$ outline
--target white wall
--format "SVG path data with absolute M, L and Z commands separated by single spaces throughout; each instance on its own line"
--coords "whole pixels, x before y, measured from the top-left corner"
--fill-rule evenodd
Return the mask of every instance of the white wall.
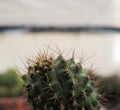
M 31 33 L 33 34 L 29 33 L 10 32 L 6 33 L 0 34 L 0 71 L 2 71 L 7 69 L 10 67 L 16 67 L 24 68 L 23 64 L 20 59 L 21 57 L 26 63 L 26 57 L 34 56 L 40 50 L 38 49 L 42 50 L 46 48 L 44 45 L 44 44 L 49 45 L 47 44 L 51 44 L 51 46 L 54 50 L 55 49 L 57 44 L 61 49 L 66 51 L 65 53 L 71 48 L 76 50 L 76 57 L 81 57 L 81 56 L 86 59 L 86 58 L 91 57 L 86 61 L 86 66 L 84 63 L 84 66 L 90 67 L 91 66 L 99 72 L 97 73 L 100 73 L 104 75 L 109 75 L 106 73 L 111 73 L 111 72 L 116 70 L 119 69 L 120 59 L 120 41 L 119 34 L 111 33 L 64 33 Z

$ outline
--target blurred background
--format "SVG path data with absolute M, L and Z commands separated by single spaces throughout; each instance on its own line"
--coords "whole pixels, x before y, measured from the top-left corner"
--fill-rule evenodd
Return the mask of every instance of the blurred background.
M 57 45 L 62 51 L 68 52 L 71 48 L 71 52 L 74 48 L 76 51 L 76 56 L 80 61 L 79 57 L 83 57 L 86 62 L 82 64 L 87 68 L 91 67 L 95 69 L 96 73 L 105 78 L 110 78 L 114 76 L 120 77 L 120 16 L 120 0 L 0 0 L 0 74 L 0 92 L 1 92 L 0 96 L 2 100 L 0 100 L 0 104 L 7 103 L 9 110 L 17 110 L 13 108 L 18 107 L 20 110 L 24 110 L 24 103 L 27 103 L 25 99 L 21 98 L 25 92 L 21 88 L 24 82 L 19 79 L 19 75 L 16 71 L 16 69 L 20 71 L 23 75 L 25 72 L 25 68 L 23 62 L 26 62 L 28 57 L 34 56 L 40 50 L 46 49 L 45 45 L 49 45 L 57 50 Z M 113 93 L 115 96 L 116 90 L 118 99 L 120 96 L 119 91 L 115 89 Z M 12 83 L 12 78 L 9 83 L 10 77 L 18 80 Z M 8 109 L 1 106 L 0 110 L 6 110 Z M 8 89 L 11 89 L 11 94 L 7 93 Z M 116 88 L 120 88 L 120 83 L 116 83 L 118 84 Z M 18 106 L 15 102 L 17 102 L 16 100 L 20 100 Z M 16 73 L 12 76 L 8 76 L 12 73 Z M 11 96 L 14 100 L 11 102 Z M 12 85 L 5 84 L 6 82 L 10 84 Z M 113 85 L 109 83 L 110 86 Z M 15 106 L 12 105 L 13 102 Z M 117 110 L 117 105 L 115 110 Z M 112 80 L 111 78 L 109 82 Z

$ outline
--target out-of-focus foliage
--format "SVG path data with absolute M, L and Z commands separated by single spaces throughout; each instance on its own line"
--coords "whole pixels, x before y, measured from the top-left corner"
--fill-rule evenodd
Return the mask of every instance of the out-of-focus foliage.
M 114 75 L 114 76 L 107 77 L 103 77 L 99 79 L 100 92 L 102 92 L 103 93 L 107 103 L 106 104 L 105 106 L 108 108 L 110 109 L 108 110 L 117 110 L 115 108 L 113 109 L 111 108 L 118 106 L 120 103 L 120 77 Z
M 19 96 L 23 95 L 24 91 L 23 86 L 24 83 L 19 74 L 17 74 L 17 72 L 13 69 L 11 69 L 5 72 L 6 73 L 1 73 L 0 76 L 0 97 L 12 97 Z
M 101 78 L 101 80 L 99 81 L 102 88 L 105 92 L 106 93 L 109 95 L 113 96 L 118 95 L 120 96 L 120 78 L 117 76 L 113 76 L 109 77 Z

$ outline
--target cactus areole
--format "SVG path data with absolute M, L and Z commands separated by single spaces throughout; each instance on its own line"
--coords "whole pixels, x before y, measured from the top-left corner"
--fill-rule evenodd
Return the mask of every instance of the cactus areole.
M 23 78 L 26 83 L 25 82 L 25 86 L 27 93 L 28 101 L 31 102 L 32 106 L 33 106 L 34 110 L 99 110 L 99 106 L 98 97 L 99 95 L 94 88 L 94 84 L 93 83 L 90 79 L 87 73 L 88 72 L 84 70 L 79 62 L 77 63 L 75 62 L 73 57 L 69 59 L 66 59 L 62 56 L 64 55 L 59 55 L 55 58 L 50 56 L 51 55 L 46 55 L 42 54 L 44 55 L 40 55 L 34 60 L 29 62 L 28 69 L 28 74 L 24 75 L 24 77 Z

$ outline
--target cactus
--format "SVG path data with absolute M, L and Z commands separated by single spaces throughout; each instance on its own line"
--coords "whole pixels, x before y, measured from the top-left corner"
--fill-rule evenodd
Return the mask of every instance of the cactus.
M 94 84 L 90 79 L 87 73 L 87 71 L 82 68 L 81 63 L 76 63 L 74 57 L 67 59 L 64 58 L 63 55 L 60 54 L 55 58 L 49 55 L 46 55 L 45 53 L 41 55 L 38 55 L 35 60 L 29 60 L 29 63 L 27 68 L 28 74 L 24 75 L 23 78 L 26 83 L 25 84 L 26 91 L 27 93 L 28 101 L 31 102 L 32 106 L 33 106 L 34 110 L 99 110 L 100 106 L 99 105 L 99 100 L 98 102 L 99 95 L 95 89 L 94 86 Z

